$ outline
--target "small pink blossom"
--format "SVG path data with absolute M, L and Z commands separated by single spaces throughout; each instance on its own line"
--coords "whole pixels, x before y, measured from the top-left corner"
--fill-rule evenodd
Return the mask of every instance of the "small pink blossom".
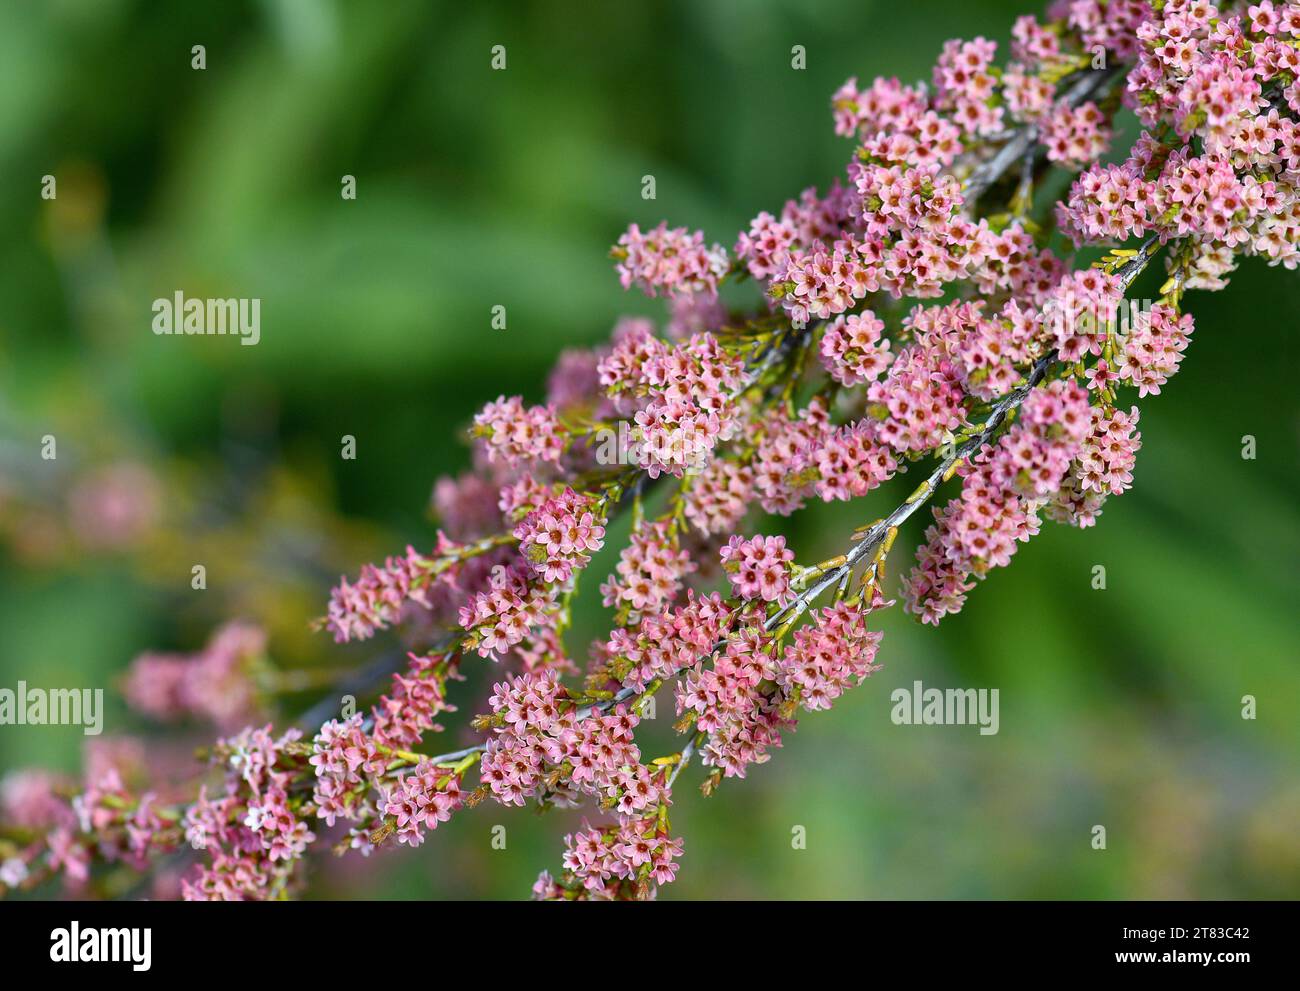
M 790 563 L 794 558 L 793 552 L 786 548 L 784 536 L 765 537 L 760 535 L 747 540 L 734 535 L 721 551 L 721 561 L 734 590 L 744 599 L 760 599 L 765 602 L 785 602 L 790 592 Z

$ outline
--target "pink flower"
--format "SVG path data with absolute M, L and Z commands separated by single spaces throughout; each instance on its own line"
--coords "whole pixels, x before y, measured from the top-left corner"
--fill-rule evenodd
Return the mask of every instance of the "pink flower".
M 546 501 L 526 516 L 513 533 L 519 540 L 522 553 L 542 582 L 562 584 L 568 582 L 575 570 L 581 570 L 590 560 L 590 554 L 599 550 L 603 544 L 605 532 L 603 516 L 592 498 L 567 487 L 559 496 Z
M 1093 407 L 1090 432 L 1079 454 L 1074 473 L 1081 489 L 1102 494 L 1120 495 L 1130 487 L 1136 452 L 1140 447 L 1140 433 L 1135 429 L 1140 415 L 1136 405 L 1127 412 L 1116 409 L 1108 411 Z
M 716 444 L 731 437 L 737 426 L 734 396 L 744 382 L 742 361 L 725 351 L 712 334 L 701 334 L 671 348 L 649 354 L 640 368 L 639 390 L 649 394 L 649 401 L 634 417 L 637 428 L 636 461 L 653 479 L 664 471 L 680 478 L 687 469 L 700 470 L 706 465 Z
M 662 291 L 670 294 L 693 293 L 716 294 L 718 284 L 728 269 L 727 253 L 719 245 L 706 246 L 702 232 L 689 233 L 685 228 L 668 229 L 666 222 L 643 234 L 635 223 L 619 239 L 615 251 L 619 260 L 616 269 L 624 289 L 636 284 L 652 298 Z
M 623 684 L 639 692 L 654 678 L 669 678 L 694 667 L 711 655 L 716 645 L 731 629 L 735 614 L 718 593 L 699 595 L 688 589 L 686 603 L 658 614 L 646 614 L 634 630 L 614 629 L 605 648 L 610 655 L 624 658 L 630 665 L 630 671 L 623 679 Z
M 1025 398 L 1018 421 L 997 443 L 983 448 L 959 473 L 963 476 L 962 495 L 941 510 L 934 510 L 936 525 L 926 530 L 926 542 L 905 585 L 907 608 L 927 622 L 937 624 L 944 615 L 960 610 L 971 587 L 966 579 L 985 575 L 990 568 L 1007 566 L 1018 545 L 1039 529 L 1038 506 L 1062 487 L 1075 457 L 1079 455 L 1092 427 L 1086 390 L 1071 381 L 1058 381 L 1035 389 Z
M 601 587 L 604 605 L 627 609 L 629 619 L 636 623 L 643 611 L 657 612 L 675 599 L 682 586 L 683 577 L 697 569 L 689 553 L 679 547 L 668 523 L 662 521 L 633 530 L 628 545 L 620 555 L 615 574 Z
M 255 708 L 252 676 L 256 665 L 264 662 L 266 635 L 260 628 L 247 623 L 230 622 L 215 631 L 204 649 L 192 655 L 143 654 L 131 664 L 123 689 L 128 705 L 154 718 L 171 722 L 189 715 L 208 720 L 222 728 L 230 728 L 250 718 Z
M 831 431 L 828 409 L 820 399 L 814 399 L 794 417 L 781 407 L 770 414 L 765 425 L 765 434 L 758 444 L 753 463 L 753 487 L 759 497 L 760 506 L 767 512 L 788 515 L 797 510 L 812 493 L 816 478 L 813 471 L 816 452 Z
M 1123 340 L 1123 349 L 1117 360 L 1118 377 L 1137 387 L 1141 396 L 1160 393 L 1162 387 L 1177 370 L 1189 341 L 1189 336 L 1193 328 L 1192 314 L 1179 314 L 1163 304 L 1157 304 L 1148 312 L 1140 314 L 1135 327 Z
M 784 602 L 789 596 L 790 566 L 795 554 L 786 548 L 784 536 L 757 536 L 745 541 L 734 535 L 720 553 L 723 566 L 736 593 L 744 599 L 760 599 L 766 602 Z
M 846 690 L 880 668 L 873 661 L 883 634 L 866 630 L 866 611 L 843 602 L 818 611 L 815 623 L 796 630 L 792 644 L 787 647 L 777 671 L 777 684 L 807 711 L 826 709 Z
M 878 440 L 878 428 L 870 421 L 864 421 L 838 428 L 829 434 L 813 456 L 819 477 L 816 486 L 817 494 L 825 501 L 854 499 L 863 496 L 893 475 L 899 466 L 889 448 Z
M 950 358 L 913 345 L 902 350 L 884 379 L 871 384 L 867 399 L 883 408 L 885 415 L 878 427 L 878 436 L 898 453 L 929 450 L 939 446 L 946 436 L 967 422 L 959 371 Z
M 1105 118 L 1095 103 L 1086 102 L 1076 107 L 1060 104 L 1052 108 L 1043 123 L 1041 141 L 1046 146 L 1048 159 L 1068 167 L 1080 168 L 1102 155 L 1109 146 L 1110 130 L 1104 124 Z
M 813 318 L 828 318 L 845 312 L 868 293 L 879 289 L 882 275 L 879 245 L 875 240 L 857 240 L 850 237 L 837 240 L 829 248 L 820 242 L 808 250 L 790 253 L 773 283 L 773 291 L 795 325 L 802 326 Z
M 525 408 L 520 397 L 502 397 L 487 405 L 474 419 L 473 434 L 483 440 L 484 450 L 489 460 L 512 466 L 531 460 L 557 462 L 565 449 L 566 435 L 551 406 L 536 406 Z
M 822 338 L 821 355 L 823 363 L 834 379 L 846 386 L 873 381 L 885 371 L 892 357 L 889 352 L 890 342 L 880 340 L 884 325 L 870 310 L 835 319 L 827 328 Z
M 793 726 L 793 721 L 780 715 L 780 697 L 764 690 L 764 683 L 774 682 L 777 674 L 774 640 L 760 629 L 748 628 L 729 638 L 710 668 L 689 672 L 678 686 L 676 697 L 678 714 L 694 713 L 696 727 L 709 735 L 701 752 L 703 764 L 721 769 L 725 776 L 744 777 L 747 765 L 764 763 L 770 758 L 769 749 L 781 746 L 781 730 Z
M 463 804 L 459 775 L 424 759 L 413 770 L 403 775 L 387 794 L 383 808 L 384 813 L 395 818 L 397 840 L 415 848 L 422 844 L 426 831 L 436 829 L 439 823 L 448 821 L 452 813 Z
M 687 491 L 684 510 L 687 518 L 705 536 L 722 533 L 732 529 L 741 521 L 754 497 L 754 471 L 750 466 L 733 460 L 716 458 L 696 477 Z
M 430 561 L 408 546 L 405 556 L 388 558 L 382 566 L 364 565 L 355 584 L 350 584 L 344 577 L 332 592 L 326 622 L 336 641 L 341 643 L 354 639 L 368 639 L 377 631 L 395 622 L 408 601 L 429 606 L 428 587 Z
M 548 622 L 554 602 L 555 589 L 535 581 L 533 567 L 521 561 L 508 568 L 499 569 L 492 577 L 487 588 L 474 594 L 459 613 L 460 625 L 469 635 L 465 647 L 475 649 L 484 657 L 496 657 L 518 644 L 533 630 Z
M 593 827 L 584 821 L 583 828 L 565 837 L 564 863 L 566 870 L 582 887 L 587 898 L 612 898 L 618 896 L 620 882 L 634 882 L 646 877 L 658 884 L 670 883 L 676 876 L 676 859 L 682 854 L 682 839 L 670 839 L 653 818 L 639 819 L 632 818 L 616 826 Z M 533 890 L 541 897 L 553 897 L 553 883 L 547 874 Z

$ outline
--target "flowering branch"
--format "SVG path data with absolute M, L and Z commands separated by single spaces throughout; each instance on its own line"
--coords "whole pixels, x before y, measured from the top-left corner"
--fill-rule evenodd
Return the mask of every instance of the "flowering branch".
M 882 633 L 869 629 L 873 612 L 888 605 L 885 568 L 902 526 L 955 477 L 961 485 L 933 516 L 899 592 L 907 610 L 931 625 L 963 607 L 977 583 L 1050 520 L 1084 528 L 1133 483 L 1139 407 L 1118 404 L 1122 388 L 1156 396 L 1177 371 L 1193 327 L 1181 304 L 1187 289 L 1221 289 L 1242 255 L 1295 269 L 1300 261 L 1300 8 L 1272 4 L 1075 0 L 1050 23 L 1018 18 L 1006 65 L 994 65 L 995 44 L 982 38 L 945 44 L 929 87 L 850 80 L 831 99 L 836 132 L 856 143 L 843 180 L 757 215 L 729 251 L 684 228 L 630 226 L 612 252 L 621 283 L 669 301 L 665 333 L 647 318 L 621 320 L 606 346 L 561 354 L 541 404 L 501 395 L 474 417 L 475 469 L 434 488 L 442 528 L 429 555 L 411 548 L 335 588 L 324 625 L 340 640 L 365 639 L 396 626 L 418 649 L 372 709 L 281 734 L 254 727 L 220 741 L 209 755 L 220 776 L 182 802 L 129 788 L 118 773 L 93 773 L 70 805 L 50 789 L 27 799 L 0 841 L 0 884 L 30 887 L 57 873 L 81 886 L 107 861 L 142 868 L 186 839 L 206 860 L 183 888 L 193 898 L 284 898 L 302 883 L 296 864 L 328 830 L 336 851 L 368 854 L 381 843 L 417 846 L 452 813 L 489 799 L 508 806 L 585 807 L 598 818 L 566 834 L 562 870 L 541 875 L 533 892 L 541 898 L 646 898 L 675 877 L 685 844 L 671 833 L 672 793 L 688 764 L 705 767 L 704 793 L 768 760 L 801 715 L 824 710 L 874 672 Z M 907 500 L 856 532 L 844 553 L 805 567 L 780 535 L 742 535 L 751 512 L 787 517 L 812 501 L 856 501 L 920 462 L 929 469 Z M 131 695 L 160 713 L 182 696 L 193 711 L 218 712 L 232 665 L 224 648 L 200 665 L 139 664 Z M 630 506 L 631 536 L 599 593 L 612 621 L 581 671 L 565 644 L 581 576 L 607 541 L 610 519 Z M 475 656 L 502 672 L 470 723 L 484 741 L 430 756 L 423 751 Z M 683 744 L 678 752 L 644 758 L 636 734 L 661 688 L 671 685 Z M 1143 132 L 1118 163 L 1101 165 L 1121 103 L 1138 116 Z M 1038 216 L 1033 195 L 1041 167 L 1075 176 L 1053 211 Z M 750 310 L 729 310 L 717 289 L 731 277 L 753 279 L 764 291 Z M 1128 300 L 1131 287 L 1160 251 L 1167 277 L 1154 301 Z M 1053 233 L 1106 253 L 1086 268 L 1053 253 Z M 986 202 L 1010 175 L 1007 201 Z M 1091 69 L 1100 48 L 1114 68 Z

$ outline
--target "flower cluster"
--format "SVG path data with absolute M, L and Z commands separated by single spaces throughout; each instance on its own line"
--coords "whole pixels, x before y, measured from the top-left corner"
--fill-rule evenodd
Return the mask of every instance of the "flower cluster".
M 683 578 L 697 568 L 689 552 L 681 548 L 670 523 L 665 520 L 635 528 L 630 537 L 628 545 L 621 553 L 613 575 L 601 587 L 604 606 L 618 606 L 629 622 L 637 622 L 643 612 L 656 612 L 674 599 L 682 587 Z
M 696 478 L 686 494 L 684 512 L 688 520 L 703 537 L 727 532 L 736 526 L 747 512 L 755 491 L 754 468 L 747 463 L 725 458 L 716 458 Z
M 840 426 L 828 434 L 812 456 L 817 473 L 816 492 L 825 501 L 848 500 L 862 496 L 881 484 L 896 472 L 898 465 L 888 446 L 881 442 L 879 429 L 868 419 L 857 423 Z
M 881 666 L 872 664 L 883 633 L 866 629 L 866 609 L 842 602 L 819 611 L 812 624 L 796 631 L 792 642 L 786 650 L 777 672 L 777 683 L 786 696 L 810 712 L 827 709 L 844 691 L 863 680 Z
M 550 406 L 536 406 L 525 408 L 521 398 L 501 396 L 494 402 L 488 404 L 474 419 L 473 434 L 483 439 L 484 449 L 489 460 L 511 466 L 533 461 L 553 462 L 559 459 L 565 448 L 565 432 Z
M 1116 370 L 1119 377 L 1139 390 L 1139 396 L 1160 393 L 1161 388 L 1177 370 L 1189 341 L 1194 319 L 1191 314 L 1179 314 L 1167 306 L 1158 304 L 1150 310 L 1140 314 L 1135 326 L 1122 342 L 1122 350 L 1116 360 Z
M 1295 4 L 1279 7 L 1269 2 L 1249 6 L 1246 18 L 1205 2 L 1173 0 L 1156 16 L 1139 21 L 1132 36 L 1137 62 L 1128 75 L 1125 98 L 1148 128 L 1122 163 L 1092 166 L 1075 185 L 1060 210 L 1062 227 L 1077 240 L 1117 240 L 1152 233 L 1164 238 L 1184 238 L 1193 262 L 1189 287 L 1221 288 L 1238 255 L 1258 255 L 1293 269 L 1300 260 L 1298 242 L 1300 141 L 1295 117 L 1300 101 L 1295 81 L 1300 64 Z M 1156 137 L 1164 126 L 1174 132 L 1169 138 Z
M 671 678 L 694 667 L 705 658 L 709 657 L 723 636 L 730 631 L 735 618 L 734 611 L 718 593 L 699 595 L 688 589 L 686 603 L 657 613 L 646 615 L 635 629 L 613 629 L 604 650 L 621 661 L 620 681 L 627 687 L 642 693 L 654 680 Z
M 657 786 L 647 780 L 648 790 L 638 787 L 641 772 L 639 754 L 631 733 L 639 721 L 635 713 L 623 706 L 579 720 L 564 688 L 551 673 L 521 676 L 510 682 L 497 685 L 491 700 L 494 714 L 501 722 L 483 757 L 481 772 L 494 797 L 504 804 L 524 805 L 526 799 L 544 790 L 579 790 L 614 801 L 625 800 L 640 807 L 659 798 Z
M 1119 495 L 1132 486 L 1132 473 L 1141 436 L 1136 427 L 1140 413 L 1136 405 L 1126 412 L 1116 408 L 1092 407 L 1090 430 L 1060 489 L 1045 509 L 1049 518 L 1083 528 L 1094 524 L 1107 495 Z
M 294 728 L 276 738 L 270 725 L 257 729 L 249 729 L 218 743 L 217 749 L 224 757 L 225 779 L 221 794 L 209 798 L 206 786 L 201 789 L 198 801 L 189 807 L 184 818 L 185 836 L 194 849 L 203 851 L 211 860 L 199 870 L 197 877 L 183 881 L 183 895 L 188 900 L 260 900 L 280 897 L 292 880 L 294 866 L 315 836 L 302 815 L 301 799 L 290 795 L 296 761 L 287 753 L 303 734 Z
M 681 839 L 670 839 L 657 818 L 629 820 L 619 824 L 594 828 L 584 822 L 583 829 L 565 836 L 564 866 L 581 885 L 585 897 L 603 900 L 619 897 L 620 882 L 630 883 L 640 888 L 652 881 L 659 885 L 675 880 L 677 869 L 676 858 L 681 855 L 683 843 Z M 557 884 L 549 873 L 543 872 L 533 891 L 539 898 L 559 900 L 572 897 L 571 890 Z
M 1045 146 L 1048 160 L 1079 168 L 1095 160 L 1105 152 L 1109 145 L 1109 131 L 1104 124 L 1105 118 L 1095 103 L 1086 102 L 1076 107 L 1056 106 L 1046 117 L 1042 125 L 1042 141 Z
M 786 547 L 784 536 L 759 536 L 746 540 L 734 535 L 721 551 L 721 559 L 733 589 L 740 598 L 747 600 L 760 599 L 765 602 L 784 602 L 788 600 L 790 589 L 790 564 L 794 558 L 794 553 Z
M 594 797 L 617 814 L 618 824 L 599 828 L 584 827 L 565 858 L 566 875 L 559 883 L 545 873 L 534 891 L 543 898 L 613 897 L 611 886 L 623 881 L 632 882 L 635 897 L 650 894 L 649 881 L 667 882 L 675 878 L 674 858 L 681 853 L 681 840 L 669 840 L 663 819 L 671 797 L 665 769 L 653 769 L 640 763 L 640 753 L 632 735 L 640 719 L 634 711 L 621 704 L 583 713 L 552 672 L 524 676 L 496 685 L 491 700 L 494 735 L 485 749 L 479 773 L 494 799 L 506 805 L 523 805 L 531 797 L 553 804 L 575 805 L 584 794 Z
M 475 648 L 482 657 L 497 657 L 503 652 L 521 643 L 531 632 L 547 624 L 549 618 L 554 616 L 554 589 L 532 580 L 534 572 L 530 564 L 520 560 L 509 567 L 498 570 L 491 579 L 487 588 L 474 594 L 460 612 L 460 625 L 466 631 L 465 648 Z
M 783 729 L 793 728 L 793 720 L 782 714 L 783 697 L 771 689 L 777 678 L 774 639 L 758 628 L 748 627 L 727 640 L 711 668 L 688 673 L 679 684 L 676 697 L 678 714 L 693 716 L 695 728 L 707 735 L 702 758 L 704 765 L 718 768 L 727 777 L 744 777 L 747 765 L 764 763 L 770 758 L 769 749 L 781 746 Z
M 917 344 L 903 349 L 891 367 L 886 378 L 871 385 L 866 398 L 883 413 L 877 430 L 879 437 L 898 453 L 923 452 L 940 446 L 951 433 L 966 424 L 965 394 L 959 369 L 940 352 Z
M 992 100 L 996 87 L 996 76 L 991 72 L 997 44 L 981 37 L 965 42 L 955 39 L 946 43 L 932 74 L 939 106 L 951 114 L 951 119 L 958 124 L 967 135 L 995 132 L 1001 124 L 1003 109 Z
M 907 606 L 926 622 L 937 623 L 946 614 L 960 610 L 971 587 L 970 577 L 983 577 L 990 568 L 1007 566 L 1018 544 L 1038 532 L 1040 522 L 1037 511 L 1045 500 L 1059 489 L 1092 426 L 1086 390 L 1076 383 L 1060 381 L 1035 389 L 1025 398 L 1019 420 L 996 444 L 983 447 L 960 472 L 963 477 L 962 495 L 934 513 L 936 523 L 926 530 L 926 544 L 919 550 L 917 564 L 906 584 Z
M 183 838 L 178 809 L 156 791 L 135 789 L 134 782 L 144 777 L 144 748 L 134 741 L 120 739 L 93 743 L 87 747 L 85 772 L 81 784 L 43 772 L 16 772 L 5 777 L 0 788 L 0 809 L 9 828 L 7 838 L 28 834 L 41 839 L 17 846 L 7 840 L 0 861 L 0 884 L 8 888 L 30 888 L 55 875 L 61 875 L 69 891 L 85 896 L 95 861 L 145 869 L 152 859 L 174 851 Z
M 440 822 L 446 822 L 453 812 L 463 804 L 459 775 L 453 770 L 443 768 L 428 760 L 422 760 L 385 793 L 383 801 L 383 812 L 394 818 L 398 842 L 418 847 L 424 840 L 424 830 L 434 830 Z
M 338 642 L 370 638 L 377 631 L 395 623 L 408 601 L 429 607 L 426 583 L 430 561 L 408 546 L 405 555 L 398 557 L 389 557 L 382 566 L 365 564 L 355 582 L 350 584 L 344 576 L 333 591 L 329 603 L 326 625 Z
M 132 708 L 155 720 L 170 721 L 191 717 L 209 721 L 222 728 L 229 728 L 248 719 L 255 709 L 253 671 L 265 656 L 266 634 L 256 626 L 236 621 L 227 624 L 215 632 L 205 647 L 193 655 L 146 653 L 136 658 L 127 672 L 123 685 L 123 696 Z
M 876 380 L 888 367 L 891 359 L 890 342 L 882 339 L 881 333 L 886 325 L 868 310 L 836 319 L 828 325 L 822 336 L 821 349 L 822 360 L 831 376 L 842 385 L 848 386 Z
M 743 383 L 743 363 L 734 355 L 727 353 L 712 334 L 697 335 L 675 346 L 653 349 L 637 369 L 639 375 L 636 382 L 616 381 L 608 388 L 612 396 L 631 391 L 648 396 L 648 401 L 636 412 L 637 462 L 654 479 L 663 471 L 679 477 L 688 469 L 697 469 L 706 462 L 717 443 L 732 438 L 738 424 L 733 394 Z
M 548 499 L 527 515 L 514 531 L 514 535 L 520 542 L 521 552 L 542 582 L 567 583 L 575 572 L 590 562 L 590 554 L 599 550 L 603 544 L 605 530 L 599 509 L 591 499 L 568 487 L 558 497 Z
M 417 847 L 423 840 L 423 829 L 432 830 L 462 804 L 459 786 L 464 769 L 432 762 L 410 751 L 421 744 L 426 732 L 443 730 L 435 718 L 456 708 L 446 701 L 446 681 L 456 673 L 445 657 L 411 654 L 407 671 L 394 675 L 391 693 L 381 697 L 366 719 L 360 713 L 326 722 L 313 741 L 308 763 L 314 773 L 312 800 L 316 816 L 332 827 L 338 818 L 369 825 L 387 817 L 399 842 Z M 368 850 L 367 829 L 354 827 L 352 835 L 360 847 Z M 394 781 L 389 777 L 395 763 L 400 772 Z M 414 764 L 414 769 L 400 773 L 403 764 Z
M 363 715 L 355 714 L 345 720 L 332 720 L 323 725 L 313 742 L 313 752 L 308 762 L 314 767 L 316 778 L 314 797 L 318 815 L 331 827 L 339 817 L 350 819 L 359 818 L 365 810 L 363 803 L 365 779 L 363 775 L 378 776 L 384 772 L 387 761 L 365 729 Z
M 660 292 L 672 294 L 702 293 L 713 296 L 729 265 L 725 250 L 718 246 L 706 246 L 702 232 L 689 233 L 685 228 L 668 229 L 666 222 L 644 234 L 635 223 L 619 240 L 615 253 L 619 260 L 616 268 L 624 288 L 636 284 L 652 297 Z

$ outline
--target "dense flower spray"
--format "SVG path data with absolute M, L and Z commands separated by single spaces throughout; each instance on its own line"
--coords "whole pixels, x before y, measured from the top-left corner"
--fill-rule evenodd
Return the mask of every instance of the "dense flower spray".
M 57 872 L 76 887 L 104 860 L 138 864 L 188 841 L 200 861 L 183 885 L 186 898 L 279 898 L 300 883 L 303 852 L 323 839 L 363 855 L 386 843 L 417 845 L 458 810 L 488 799 L 508 806 L 583 807 L 589 817 L 565 836 L 562 859 L 533 888 L 538 898 L 645 898 L 675 877 L 685 848 L 669 819 L 678 776 L 698 758 L 707 791 L 769 759 L 803 714 L 824 710 L 879 668 L 873 612 L 892 606 L 885 570 L 901 523 L 926 507 L 932 519 L 899 592 L 905 609 L 929 624 L 963 608 L 974 587 L 1050 520 L 1086 528 L 1133 482 L 1140 400 L 1169 386 L 1193 334 L 1185 291 L 1224 288 L 1242 255 L 1294 269 L 1300 260 L 1300 4 L 1071 0 L 1015 21 L 1005 62 L 987 38 L 947 42 L 926 85 L 851 79 L 832 96 L 833 129 L 854 144 L 847 170 L 820 194 L 812 188 L 747 224 L 730 250 L 687 228 L 631 226 L 612 249 L 621 284 L 667 300 L 664 336 L 644 317 L 619 322 L 606 346 L 562 354 L 541 404 L 501 395 L 474 417 L 475 470 L 437 484 L 434 500 L 445 528 L 427 555 L 412 548 L 336 587 L 323 624 L 342 642 L 400 627 L 419 648 L 373 708 L 300 730 L 244 729 L 210 750 L 217 774 L 193 799 L 163 804 L 153 792 L 132 790 L 111 764 L 88 776 L 70 804 L 50 782 L 28 776 L 5 786 L 5 813 L 19 840 L 4 840 L 0 885 L 32 885 Z M 859 500 L 902 473 L 918 476 L 911 496 L 892 509 L 863 509 L 867 522 L 834 558 L 804 566 L 782 536 L 752 533 L 750 516 L 792 514 L 812 500 Z M 133 701 L 157 715 L 226 712 L 202 680 L 234 647 L 209 647 L 206 662 L 142 659 L 128 681 Z M 581 577 L 626 512 L 632 535 L 599 590 L 613 627 L 591 647 L 583 680 L 564 640 Z M 440 754 L 426 742 L 468 665 L 491 665 L 492 695 L 473 706 L 478 743 Z M 643 754 L 636 731 L 659 689 L 671 686 L 683 745 L 665 756 Z M 1167 277 L 1145 305 L 1129 298 L 1136 279 L 1158 259 Z M 1142 131 L 1127 150 L 1113 150 L 1120 110 L 1135 113 Z M 723 301 L 722 287 L 749 280 L 759 291 L 748 309 Z M 1071 181 L 1058 202 L 1045 192 L 1064 171 Z

